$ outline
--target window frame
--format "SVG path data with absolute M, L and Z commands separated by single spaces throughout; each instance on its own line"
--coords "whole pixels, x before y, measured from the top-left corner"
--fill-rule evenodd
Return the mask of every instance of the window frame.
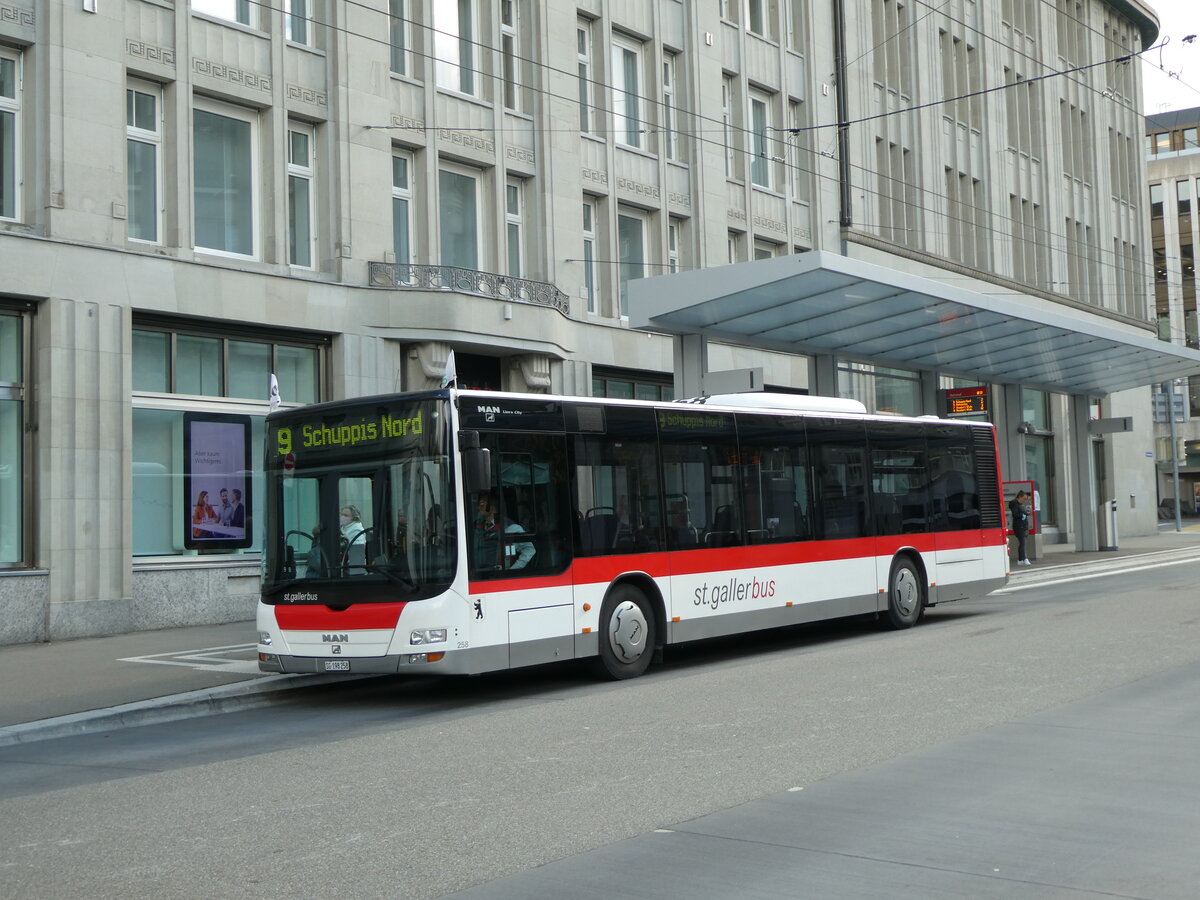
M 503 108 L 515 112 L 522 112 L 522 89 L 520 68 L 521 60 L 521 49 L 520 36 L 521 14 L 518 0 L 500 0 L 499 7 L 500 33 L 500 58 L 502 104 Z
M 135 206 L 132 196 L 133 184 L 127 158 L 126 177 L 127 181 L 126 238 L 132 242 L 150 245 L 161 245 L 164 207 L 164 192 L 162 156 L 163 135 L 165 130 L 163 94 L 164 90 L 162 85 L 130 78 L 126 83 L 127 115 L 126 137 L 127 149 L 130 142 L 148 145 L 153 151 L 153 176 L 154 202 L 153 237 L 149 238 L 132 236 Z M 129 121 L 129 94 L 140 94 L 150 96 L 154 102 L 154 131 L 147 130 Z
M 597 226 L 598 205 L 597 200 L 585 195 L 582 205 L 582 233 L 584 277 L 583 289 L 587 303 L 587 313 L 596 313 L 596 249 L 598 245 Z
M 411 150 L 392 148 L 392 213 L 393 229 L 392 248 L 396 265 L 411 265 L 415 257 L 413 242 L 414 196 L 412 187 L 415 164 L 415 155 Z M 407 252 L 401 259 L 395 226 L 397 219 L 397 202 L 404 202 L 405 240 Z M 403 159 L 407 183 L 403 185 L 397 184 L 396 175 L 396 162 Z
M 505 235 L 507 274 L 517 278 L 524 278 L 526 269 L 525 260 L 525 208 L 526 204 L 525 189 L 525 180 L 516 176 L 510 176 L 506 179 L 505 190 Z
M 751 124 L 750 134 L 753 144 L 748 150 L 751 185 L 770 191 L 774 190 L 772 155 L 769 148 L 769 138 L 768 133 L 774 130 L 772 123 L 772 94 L 758 89 L 751 89 L 749 93 L 749 101 Z
M 232 0 L 234 13 L 232 17 L 216 10 L 216 6 L 220 5 L 218 0 L 208 0 L 214 9 L 207 9 L 198 7 L 197 0 L 189 0 L 189 5 L 192 12 L 223 21 L 254 29 L 258 28 L 258 17 L 254 3 L 249 0 Z M 203 4 L 205 0 L 199 0 Z
M 664 49 L 663 56 L 662 89 L 662 103 L 663 119 L 661 127 L 662 152 L 667 161 L 681 162 L 677 117 L 676 96 L 678 53 Z
M 286 129 L 287 139 L 285 143 L 287 155 L 286 176 L 288 181 L 287 198 L 288 265 L 293 268 L 312 270 L 317 269 L 316 184 L 317 173 L 316 127 L 305 123 L 289 121 Z M 293 258 L 297 243 L 295 236 L 297 232 L 296 210 L 293 205 L 291 186 L 293 179 L 308 182 L 307 207 L 304 211 L 308 230 L 308 264 L 297 262 Z M 302 135 L 307 142 L 308 154 L 308 165 L 303 165 L 292 160 L 293 134 Z
M 410 57 L 411 30 L 408 15 L 408 5 L 411 0 L 389 0 L 388 14 L 389 18 L 389 71 L 393 74 L 410 77 L 409 65 Z
M 471 97 L 479 97 L 484 73 L 480 71 L 477 41 L 479 33 L 479 12 L 475 0 L 445 0 L 432 5 L 434 51 L 433 55 L 434 81 L 437 88 Z M 466 19 L 467 29 L 464 35 L 462 14 L 465 10 L 468 14 Z M 443 53 L 451 51 L 455 61 L 443 57 Z M 453 24 L 446 17 L 452 8 L 454 12 Z M 446 28 L 452 24 L 453 30 Z
M 257 261 L 262 257 L 262 211 L 260 131 L 261 127 L 260 116 L 256 110 L 195 96 L 192 107 L 191 174 L 193 249 L 198 253 L 230 259 Z M 195 117 L 197 111 L 243 122 L 249 126 L 250 170 L 249 176 L 251 188 L 250 208 L 251 220 L 249 231 L 251 242 L 251 253 L 247 254 L 199 245 L 197 222 L 199 205 L 196 201 L 197 194 L 196 173 Z
M 484 182 L 485 170 L 443 160 L 438 165 L 438 209 L 439 231 L 439 254 L 442 265 L 479 271 L 483 270 L 483 263 L 486 253 L 483 238 L 483 222 L 485 218 L 484 201 Z M 443 205 L 445 200 L 442 182 L 442 174 L 450 174 L 471 179 L 474 183 L 474 265 L 465 266 L 455 262 L 446 262 L 446 238 L 445 223 L 447 219 Z
M 627 285 L 629 281 L 646 277 L 646 267 L 649 255 L 649 239 L 650 215 L 647 211 L 632 207 L 623 207 L 618 208 L 617 225 L 618 240 L 617 245 L 618 289 L 619 316 L 623 319 L 627 319 L 629 314 Z M 637 222 L 639 226 L 641 255 L 640 262 L 627 262 L 623 255 L 623 241 L 621 235 L 621 222 L 626 219 Z M 640 274 L 626 278 L 626 271 L 634 267 L 640 268 Z
M 12 559 L 5 560 L 0 554 L 0 571 L 25 569 L 34 565 L 36 557 L 34 550 L 35 533 L 30 474 L 33 457 L 33 432 L 30 427 L 31 405 L 31 381 L 33 372 L 32 345 L 33 313 L 31 309 L 0 304 L 0 316 L 16 320 L 16 341 L 20 362 L 15 381 L 0 381 L 0 402 L 17 404 L 17 420 L 19 425 L 15 433 L 17 459 L 12 474 L 17 498 L 15 520 L 16 546 Z M 14 432 L 7 431 L 9 440 L 13 440 Z
M 12 153 L 11 214 L 6 214 L 4 208 L 0 205 L 0 221 L 21 221 L 23 208 L 23 120 L 22 109 L 24 82 L 23 77 L 24 54 L 18 50 L 0 45 L 0 60 L 9 60 L 13 65 L 14 88 L 13 96 L 0 96 L 0 115 L 11 115 L 13 128 L 12 141 Z M 0 177 L 3 177 L 3 157 L 0 155 Z
M 596 118 L 597 112 L 595 80 L 592 78 L 594 61 L 594 49 L 593 20 L 581 16 L 577 21 L 576 39 L 577 70 L 580 113 L 580 121 L 581 135 L 596 136 Z
M 285 37 L 287 41 L 304 46 L 312 46 L 312 30 L 310 26 L 312 6 L 317 0 L 284 0 L 283 7 Z
M 644 45 L 634 39 L 613 34 L 611 55 L 612 69 L 610 80 L 612 87 L 612 119 L 614 140 L 617 146 L 642 151 L 646 150 L 643 139 L 644 123 L 641 93 L 642 70 L 644 59 Z M 633 69 L 637 79 L 631 91 L 625 77 L 628 65 L 628 56 L 632 56 L 634 62 Z M 632 116 L 629 111 L 631 102 L 633 107 Z

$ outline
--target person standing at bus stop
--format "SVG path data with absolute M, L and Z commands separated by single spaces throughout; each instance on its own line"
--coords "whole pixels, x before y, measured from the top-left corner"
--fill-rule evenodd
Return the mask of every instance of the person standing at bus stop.
M 1022 489 L 1009 504 L 1012 521 L 1012 528 L 1017 541 L 1017 565 L 1030 566 L 1031 564 L 1027 557 L 1026 543 L 1030 525 L 1027 503 L 1028 495 Z

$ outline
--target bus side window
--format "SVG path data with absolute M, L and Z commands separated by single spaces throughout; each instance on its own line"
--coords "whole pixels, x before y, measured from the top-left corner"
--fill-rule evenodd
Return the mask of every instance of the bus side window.
M 749 543 L 766 543 L 812 539 L 810 475 L 804 419 L 800 417 L 756 414 L 737 414 L 737 424 L 743 479 L 746 536 Z

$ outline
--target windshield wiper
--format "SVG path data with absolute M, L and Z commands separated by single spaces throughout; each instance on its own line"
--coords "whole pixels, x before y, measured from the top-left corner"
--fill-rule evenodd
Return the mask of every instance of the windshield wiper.
M 381 574 L 389 580 L 403 588 L 406 592 L 413 593 L 418 591 L 419 587 L 416 582 L 397 574 L 391 570 L 397 567 L 388 564 L 372 564 L 365 567 L 368 572 Z

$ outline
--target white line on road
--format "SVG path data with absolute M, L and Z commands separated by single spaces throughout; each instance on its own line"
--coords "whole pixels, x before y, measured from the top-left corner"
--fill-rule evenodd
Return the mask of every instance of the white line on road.
M 200 669 L 218 669 L 224 672 L 243 674 L 259 674 L 257 659 L 248 659 L 225 658 L 233 655 L 254 652 L 255 644 L 243 644 L 218 647 L 179 651 L 136 657 L 122 658 L 118 661 L 154 664 Z
M 992 592 L 993 595 L 1010 593 L 1044 587 L 1111 576 L 1117 574 L 1126 574 L 1197 562 L 1195 557 L 1188 559 L 1172 560 L 1120 569 L 1108 569 L 1104 571 L 1080 574 L 1072 576 L 1005 587 Z

